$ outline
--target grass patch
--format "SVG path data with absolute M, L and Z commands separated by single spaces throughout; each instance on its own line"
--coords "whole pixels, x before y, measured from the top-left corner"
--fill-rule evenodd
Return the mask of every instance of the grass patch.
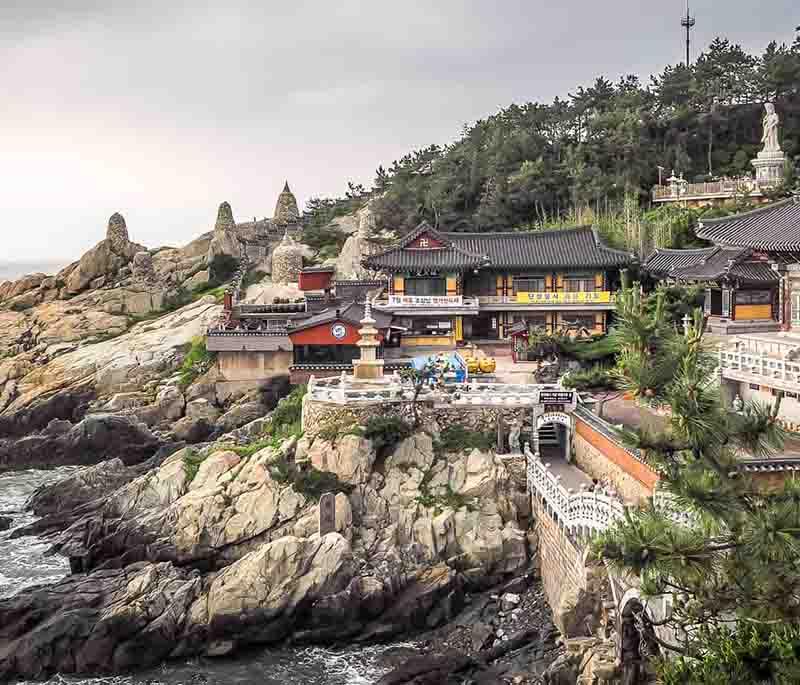
M 15 302 L 10 305 L 10 309 L 15 312 L 21 312 L 26 311 L 32 309 L 34 305 L 30 303 L 20 302 Z
M 434 449 L 437 454 L 442 454 L 452 452 L 464 452 L 478 449 L 485 452 L 493 449 L 496 445 L 496 435 L 495 431 L 487 432 L 469 430 L 458 424 L 445 427 L 441 432 L 438 440 L 434 440 Z
M 398 417 L 390 416 L 376 416 L 368 419 L 361 432 L 363 436 L 372 441 L 377 453 L 385 453 L 391 450 L 398 444 L 412 435 L 413 429 L 411 425 Z
M 282 457 L 269 464 L 270 477 L 277 482 L 286 485 L 291 485 L 295 491 L 315 500 L 319 500 L 322 495 L 328 492 L 336 493 L 341 492 L 348 494 L 354 489 L 353 485 L 340 481 L 336 474 L 319 470 L 309 467 L 298 469 L 296 465 Z
M 474 502 L 474 498 L 454 492 L 448 483 L 445 487 L 445 492 L 438 494 L 434 494 L 421 484 L 420 487 L 421 494 L 415 499 L 419 504 L 427 508 L 432 508 L 437 516 L 443 512 L 447 507 L 456 511 L 462 508 L 466 507 L 468 511 L 475 511 L 477 508 Z
M 208 455 L 197 452 L 191 449 L 183 458 L 183 467 L 188 483 L 191 483 L 195 478 L 199 470 L 201 464 L 204 462 Z
M 205 338 L 201 335 L 192 340 L 188 351 L 180 369 L 180 377 L 179 386 L 183 389 L 188 387 L 201 375 L 207 371 L 216 359 L 216 354 L 207 350 Z

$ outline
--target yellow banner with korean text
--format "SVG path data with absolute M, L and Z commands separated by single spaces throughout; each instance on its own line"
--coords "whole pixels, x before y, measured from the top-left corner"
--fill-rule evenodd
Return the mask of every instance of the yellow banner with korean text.
M 612 293 L 609 291 L 581 291 L 577 292 L 518 292 L 516 297 L 517 304 L 610 304 L 612 301 Z

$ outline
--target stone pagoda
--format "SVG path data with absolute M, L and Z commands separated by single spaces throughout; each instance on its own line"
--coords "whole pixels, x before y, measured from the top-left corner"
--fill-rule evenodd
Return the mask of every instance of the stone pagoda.
M 273 223 L 279 226 L 295 225 L 299 223 L 300 217 L 297 201 L 289 186 L 287 180 L 284 187 L 278 198 L 273 218 Z
M 299 280 L 299 275 L 303 267 L 303 259 L 302 246 L 292 239 L 287 230 L 284 234 L 283 238 L 272 254 L 272 270 L 271 274 L 273 283 L 281 284 L 295 283 Z
M 378 338 L 378 331 L 375 327 L 376 320 L 372 318 L 371 302 L 368 296 L 366 300 L 364 318 L 360 320 L 361 326 L 359 330 L 360 340 L 356 343 L 360 350 L 360 359 L 353 361 L 353 376 L 355 381 L 379 381 L 383 379 L 384 361 L 378 358 L 377 352 L 380 345 Z

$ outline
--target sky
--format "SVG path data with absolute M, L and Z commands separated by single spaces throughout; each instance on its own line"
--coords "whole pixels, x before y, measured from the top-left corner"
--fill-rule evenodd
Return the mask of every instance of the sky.
M 310 196 L 342 195 L 349 179 L 369 185 L 379 164 L 386 166 L 414 148 L 455 140 L 463 126 L 514 102 L 549 101 L 603 75 L 613 79 L 630 72 L 647 77 L 684 58 L 680 19 L 686 8 L 680 0 L 561 0 L 555 4 L 531 0 L 476 1 L 472 0 L 273 0 L 185 3 L 166 0 L 0 0 L 0 232 L 4 246 L 0 261 L 71 261 L 104 237 L 108 218 L 115 210 L 125 215 L 131 239 L 149 247 L 184 244 L 212 227 L 220 201 L 230 201 L 237 221 L 272 215 L 277 195 L 288 178 L 302 206 Z M 759 52 L 772 39 L 792 43 L 800 17 L 797 0 L 697 0 L 691 9 L 697 20 L 693 41 L 700 48 L 719 34 Z

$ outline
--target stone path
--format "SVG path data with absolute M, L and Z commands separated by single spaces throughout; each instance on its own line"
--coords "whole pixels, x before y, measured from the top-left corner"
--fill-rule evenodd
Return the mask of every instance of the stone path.
M 559 458 L 554 458 L 544 461 L 550 465 L 550 470 L 555 476 L 560 477 L 562 485 L 567 489 L 572 489 L 575 493 L 580 492 L 582 486 L 586 486 L 587 489 L 592 486 L 592 479 L 580 469 Z M 527 489 L 527 473 L 525 456 L 519 455 L 505 455 L 501 456 L 505 466 L 520 489 Z

